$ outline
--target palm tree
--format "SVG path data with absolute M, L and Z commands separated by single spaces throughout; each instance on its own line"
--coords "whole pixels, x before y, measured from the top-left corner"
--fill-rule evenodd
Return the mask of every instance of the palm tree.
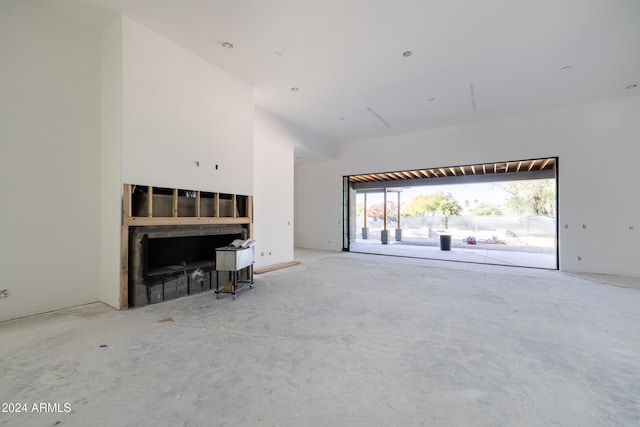
M 460 214 L 462 208 L 459 204 L 456 199 L 455 199 L 449 195 L 440 203 L 439 209 L 441 213 L 445 216 L 445 229 L 448 229 L 448 220 L 450 216 L 455 216 Z

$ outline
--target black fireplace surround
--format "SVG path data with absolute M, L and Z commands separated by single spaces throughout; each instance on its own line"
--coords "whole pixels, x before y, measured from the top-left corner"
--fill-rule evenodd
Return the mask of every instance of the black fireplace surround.
M 138 307 L 171 299 L 181 296 L 200 292 L 211 289 L 217 278 L 215 268 L 215 248 L 227 246 L 235 239 L 245 239 L 248 231 L 240 225 L 182 225 L 178 226 L 148 226 L 130 227 L 129 238 L 129 306 Z

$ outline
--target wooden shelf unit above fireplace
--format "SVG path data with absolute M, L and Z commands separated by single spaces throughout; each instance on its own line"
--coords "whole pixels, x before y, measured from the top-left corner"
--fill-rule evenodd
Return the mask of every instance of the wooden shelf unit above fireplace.
M 240 226 L 246 230 L 246 237 L 253 240 L 253 197 L 246 195 L 188 190 L 182 189 L 124 184 L 122 206 L 121 247 L 120 292 L 120 309 L 128 309 L 129 279 L 129 244 L 130 228 L 134 231 L 137 227 L 160 226 L 193 226 L 200 225 L 204 226 L 219 225 L 226 227 L 233 225 Z
M 123 225 L 132 226 L 155 225 L 186 225 L 209 224 L 245 224 L 249 226 L 249 231 L 252 235 L 253 211 L 252 196 L 223 193 L 197 191 L 125 184 L 123 199 Z

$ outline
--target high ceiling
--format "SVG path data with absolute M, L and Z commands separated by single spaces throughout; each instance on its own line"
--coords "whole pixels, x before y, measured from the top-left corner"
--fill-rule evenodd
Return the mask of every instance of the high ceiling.
M 305 0 L 39 0 L 73 15 L 96 16 L 93 6 L 123 14 L 206 59 L 254 86 L 256 105 L 313 134 L 325 144 L 336 144 L 471 122 L 589 102 L 639 94 L 640 88 L 625 88 L 640 83 L 640 0 Z M 297 146 L 296 155 L 303 158 L 314 153 Z M 233 44 L 231 49 L 222 46 L 226 42 Z

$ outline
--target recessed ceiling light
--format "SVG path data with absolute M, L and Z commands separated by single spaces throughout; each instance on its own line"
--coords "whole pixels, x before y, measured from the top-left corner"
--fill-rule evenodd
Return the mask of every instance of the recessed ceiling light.
M 626 86 L 625 89 L 633 89 L 637 87 L 639 85 L 635 84 L 631 84 L 631 85 Z
M 232 43 L 228 42 L 224 42 L 223 41 L 222 46 L 228 49 L 232 49 L 234 47 Z
M 299 90 L 299 88 L 297 87 L 293 87 L 292 86 L 291 91 L 296 92 L 300 91 Z
M 409 57 L 414 53 L 411 51 L 406 51 L 402 54 L 403 56 L 404 57 Z
M 570 65 L 566 66 L 565 66 L 560 69 L 560 71 L 570 71 L 572 68 L 572 66 Z
M 429 98 L 425 101 L 430 102 L 431 102 L 435 100 L 436 99 L 432 97 L 430 98 Z

